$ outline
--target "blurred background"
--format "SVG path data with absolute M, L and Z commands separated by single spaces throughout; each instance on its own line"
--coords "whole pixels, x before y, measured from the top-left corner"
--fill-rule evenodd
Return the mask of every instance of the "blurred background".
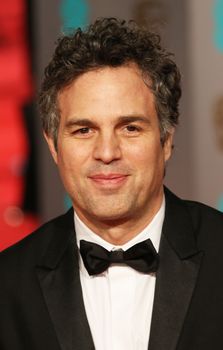
M 181 69 L 183 80 L 183 96 L 181 102 L 181 121 L 176 134 L 174 154 L 168 165 L 165 182 L 170 189 L 183 198 L 201 201 L 223 211 L 223 0 L 66 0 L 8 0 L 0 3 L 0 214 L 0 250 L 4 249 L 27 235 L 41 224 L 65 211 L 70 204 L 59 179 L 56 167 L 53 163 L 43 139 L 38 113 L 35 102 L 45 67 L 51 57 L 57 37 L 75 27 L 84 26 L 98 17 L 111 16 L 127 19 L 134 19 L 140 24 L 152 27 L 161 34 L 164 46 L 174 53 L 176 61 Z

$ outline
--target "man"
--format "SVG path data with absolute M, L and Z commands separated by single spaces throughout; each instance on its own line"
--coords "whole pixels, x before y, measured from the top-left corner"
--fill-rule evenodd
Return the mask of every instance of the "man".
M 99 19 L 85 31 L 79 29 L 72 35 L 63 37 L 59 40 L 54 56 L 46 69 L 40 97 L 40 104 L 44 133 L 53 157 L 59 169 L 64 185 L 72 200 L 73 208 L 66 214 L 49 222 L 21 242 L 3 252 L 0 257 L 1 308 L 0 325 L 0 349 L 99 350 L 206 350 L 223 348 L 222 326 L 223 322 L 223 277 L 222 270 L 223 216 L 218 212 L 201 204 L 181 200 L 163 187 L 165 165 L 171 155 L 174 130 L 178 120 L 178 101 L 181 93 L 179 72 L 169 53 L 161 48 L 158 36 L 139 28 L 135 24 L 113 19 Z

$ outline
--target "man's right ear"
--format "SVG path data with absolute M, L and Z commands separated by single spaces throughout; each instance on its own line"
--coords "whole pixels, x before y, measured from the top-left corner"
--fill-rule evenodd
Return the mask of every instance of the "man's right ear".
M 58 157 L 57 150 L 56 150 L 53 138 L 48 135 L 44 132 L 43 135 L 44 133 L 44 137 L 47 143 L 51 154 L 56 164 L 58 163 Z

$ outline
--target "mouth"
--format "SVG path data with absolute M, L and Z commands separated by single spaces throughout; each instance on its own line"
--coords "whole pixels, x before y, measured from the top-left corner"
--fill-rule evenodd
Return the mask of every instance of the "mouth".
M 117 187 L 123 184 L 127 179 L 129 175 L 125 174 L 115 173 L 106 174 L 100 173 L 101 174 L 97 174 L 89 176 L 90 179 L 94 184 L 105 187 L 107 186 L 111 187 Z

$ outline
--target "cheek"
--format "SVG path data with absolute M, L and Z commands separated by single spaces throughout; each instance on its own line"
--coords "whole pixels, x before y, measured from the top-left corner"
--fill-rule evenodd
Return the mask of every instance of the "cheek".
M 89 156 L 89 152 L 86 146 L 78 145 L 72 142 L 68 142 L 70 143 L 63 144 L 61 148 L 62 152 L 58 152 L 58 162 L 61 167 L 68 169 L 72 171 L 80 171 L 82 166 L 85 164 Z
M 133 166 L 134 164 L 139 166 L 141 164 L 142 167 L 149 167 L 154 163 L 160 162 L 159 161 L 159 159 L 163 159 L 163 149 L 159 141 L 155 142 L 152 140 L 149 142 L 142 142 L 131 145 L 131 147 L 127 148 L 125 153 L 126 155 L 126 159 L 131 159 Z

